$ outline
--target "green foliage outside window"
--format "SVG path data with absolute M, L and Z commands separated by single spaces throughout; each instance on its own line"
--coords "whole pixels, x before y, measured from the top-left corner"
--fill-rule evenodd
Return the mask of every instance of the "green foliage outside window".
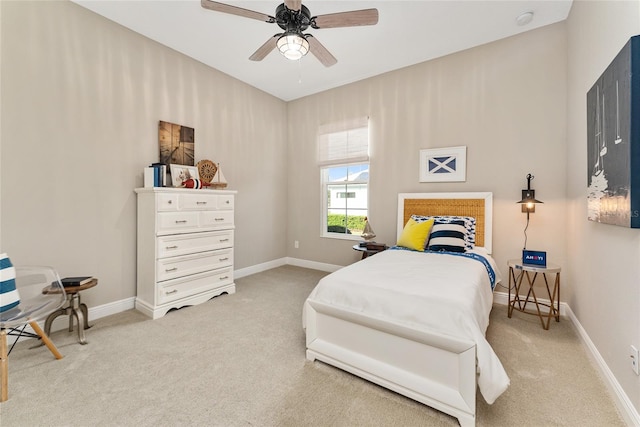
M 340 214 L 328 214 L 327 221 L 328 226 L 346 226 L 349 231 L 353 234 L 361 234 L 364 228 L 365 220 L 366 216 L 349 216 L 347 219 L 347 224 L 345 224 L 345 216 Z

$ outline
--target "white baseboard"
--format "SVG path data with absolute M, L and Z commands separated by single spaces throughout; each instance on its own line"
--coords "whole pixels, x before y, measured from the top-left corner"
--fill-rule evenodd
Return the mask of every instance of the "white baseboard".
M 640 426 L 640 415 L 633 405 L 629 398 L 622 388 L 586 332 L 570 308 L 566 303 L 560 303 L 560 314 L 570 319 L 584 345 L 596 364 L 602 375 L 609 390 L 614 397 L 614 401 L 626 423 L 631 426 Z M 494 303 L 502 305 L 508 305 L 508 294 L 503 292 L 494 292 Z M 538 299 L 540 301 L 548 304 L 549 300 Z
M 94 307 L 88 309 L 89 319 L 97 319 L 122 312 L 131 309 L 135 309 L 135 297 L 132 297 L 110 303 L 104 304 L 100 306 Z
M 336 271 L 344 267 L 344 266 L 318 262 L 306 260 L 296 258 L 286 257 L 286 264 L 306 268 L 313 269 L 321 271 L 332 272 Z
M 90 321 L 115 314 L 131 309 L 135 308 L 135 297 L 131 297 L 122 300 L 104 304 L 100 306 L 88 308 L 88 317 Z M 63 315 L 56 317 L 51 326 L 51 332 L 67 329 L 69 325 L 69 319 L 67 315 Z M 7 335 L 7 341 L 8 345 L 12 345 L 18 337 L 13 335 Z M 29 333 L 35 333 L 31 327 L 28 324 L 24 330 Z M 41 327 L 44 330 L 45 319 L 38 322 Z M 74 331 L 77 330 L 78 325 L 74 325 Z
M 306 268 L 322 271 L 331 272 L 337 271 L 344 266 L 318 262 L 295 258 L 287 257 L 279 259 L 236 270 L 234 272 L 234 278 L 236 279 L 255 274 L 285 265 L 291 265 Z
M 622 388 L 586 332 L 568 305 L 567 308 L 567 316 L 571 320 L 579 335 L 583 343 L 590 353 L 601 372 L 610 391 L 614 395 L 617 406 L 626 422 L 631 426 L 640 426 L 640 414 L 634 406 L 627 395 Z
M 135 297 L 132 297 L 94 307 L 88 308 L 88 314 L 89 324 L 94 320 L 135 308 Z M 69 318 L 65 314 L 56 318 L 52 324 L 51 328 L 51 332 L 67 329 L 69 324 Z
M 234 270 L 234 279 L 236 279 L 255 274 L 271 269 L 279 267 L 287 264 L 287 259 L 286 257 L 244 268 L 236 270 Z

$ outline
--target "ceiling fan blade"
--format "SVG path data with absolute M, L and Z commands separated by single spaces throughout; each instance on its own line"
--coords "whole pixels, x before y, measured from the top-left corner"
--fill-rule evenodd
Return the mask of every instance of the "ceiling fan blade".
M 208 0 L 201 0 L 201 6 L 206 9 L 218 12 L 226 13 L 271 23 L 275 22 L 275 18 L 263 13 L 250 10 L 214 1 Z
M 249 57 L 250 60 L 255 61 L 260 61 L 264 59 L 270 52 L 276 48 L 277 41 L 282 34 L 277 34 L 269 39 Z
M 310 34 L 305 34 L 305 37 L 309 43 L 310 47 L 310 51 L 321 63 L 327 67 L 331 67 L 337 63 L 337 59 L 314 37 Z
M 332 28 L 358 26 L 371 25 L 377 24 L 379 15 L 377 9 L 373 8 L 374 9 L 368 9 L 322 15 L 312 18 L 312 27 L 317 29 L 324 28 Z
M 284 3 L 287 8 L 291 10 L 296 11 L 301 9 L 301 0 L 285 0 Z

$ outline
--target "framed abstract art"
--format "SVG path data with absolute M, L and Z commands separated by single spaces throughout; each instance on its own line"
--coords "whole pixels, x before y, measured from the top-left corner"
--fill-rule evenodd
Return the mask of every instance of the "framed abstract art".
M 640 36 L 634 36 L 625 45 L 587 93 L 587 216 L 590 221 L 633 228 L 640 228 L 640 118 L 640 104 Z
M 167 165 L 177 164 L 180 165 L 194 166 L 195 132 L 194 128 L 163 121 L 159 121 L 158 132 L 158 137 L 160 153 L 160 163 Z

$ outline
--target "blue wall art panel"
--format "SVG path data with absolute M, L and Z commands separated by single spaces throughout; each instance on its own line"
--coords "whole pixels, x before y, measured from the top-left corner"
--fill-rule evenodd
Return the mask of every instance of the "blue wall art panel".
M 588 219 L 597 222 L 635 228 L 640 228 L 640 60 L 640 36 L 634 36 L 627 43 L 587 93 L 587 191 Z

